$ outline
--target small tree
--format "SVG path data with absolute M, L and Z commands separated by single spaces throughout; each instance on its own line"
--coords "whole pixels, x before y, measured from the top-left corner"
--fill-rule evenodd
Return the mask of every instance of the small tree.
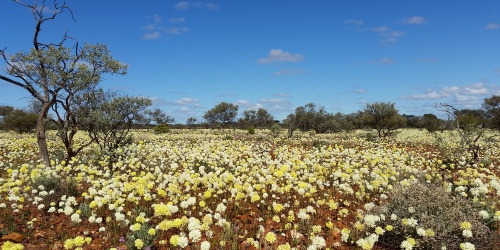
M 161 109 L 157 108 L 153 110 L 146 110 L 145 113 L 147 115 L 158 125 L 163 124 L 170 124 L 175 122 L 175 119 L 172 117 L 163 112 Z
M 5 117 L 6 116 L 13 111 L 14 111 L 15 108 L 11 106 L 0 106 L 0 129 L 4 129 L 4 125 L 3 121 Z
M 210 124 L 220 123 L 224 128 L 227 124 L 234 123 L 238 112 L 238 105 L 235 105 L 230 103 L 224 102 L 222 102 L 218 104 L 212 109 L 207 111 L 204 116 L 203 118 Z
M 485 134 L 486 130 L 483 126 L 481 116 L 480 118 L 480 113 L 468 110 L 459 110 L 452 106 L 453 105 L 439 103 L 441 104 L 436 105 L 436 110 L 446 113 L 448 116 L 448 121 L 455 123 L 455 130 L 459 133 L 461 142 L 461 146 L 462 150 L 467 151 L 471 154 L 472 159 L 476 162 L 479 160 L 479 154 L 481 150 L 481 146 L 479 143 L 480 138 Z M 486 138 L 487 140 L 492 138 Z
M 494 95 L 492 96 L 484 99 L 483 107 L 487 116 L 489 124 L 492 128 L 496 128 L 496 129 L 500 128 L 500 95 Z
M 269 114 L 267 110 L 263 108 L 259 108 L 258 110 L 248 110 L 244 111 L 243 118 L 241 122 L 247 125 L 253 126 L 256 127 L 266 127 L 270 126 L 273 122 L 274 120 L 273 115 Z
M 66 35 L 57 43 L 42 43 L 39 36 L 45 23 L 55 18 L 66 11 L 72 13 L 71 9 L 64 3 L 60 4 L 55 0 L 51 6 L 51 14 L 47 14 L 46 10 L 45 1 L 36 1 L 31 5 L 16 0 L 15 2 L 31 10 L 36 22 L 33 39 L 33 47 L 29 52 L 23 51 L 14 54 L 8 58 L 5 49 L 0 50 L 0 55 L 6 63 L 8 76 L 0 75 L 0 79 L 26 89 L 32 96 L 40 102 L 41 106 L 37 121 L 36 132 L 40 158 L 46 166 L 50 166 L 49 155 L 46 140 L 46 122 L 51 108 L 55 111 L 57 116 L 55 120 L 62 139 L 68 141 L 64 145 L 71 147 L 74 133 L 78 130 L 78 120 L 75 116 L 72 103 L 74 98 L 82 92 L 90 91 L 101 82 L 101 75 L 108 73 L 113 74 L 125 74 L 126 66 L 121 64 L 110 56 L 110 52 L 105 45 L 92 45 L 86 44 L 81 48 L 77 42 L 68 48 L 63 44 L 73 39 Z
M 193 117 L 189 117 L 186 122 L 187 125 L 191 128 L 192 128 L 196 125 L 197 121 L 197 118 Z
M 80 109 L 78 114 L 80 118 L 80 123 L 83 129 L 85 129 L 92 141 L 97 143 L 102 150 L 107 150 L 112 151 L 125 144 L 129 139 L 129 132 L 135 122 L 144 120 L 144 110 L 153 103 L 149 98 L 141 97 L 137 97 L 122 95 L 112 92 L 105 92 L 101 90 L 85 96 L 84 100 L 79 100 Z
M 424 114 L 419 122 L 419 126 L 422 128 L 426 129 L 429 133 L 432 133 L 441 129 L 442 129 L 444 124 L 442 120 L 437 117 L 436 115 L 432 114 Z
M 367 104 L 363 112 L 363 120 L 367 126 L 376 129 L 378 136 L 384 138 L 390 134 L 394 130 L 402 127 L 406 123 L 405 118 L 401 116 L 396 108 L 394 103 L 376 102 L 371 104 Z
M 4 116 L 2 124 L 3 129 L 7 130 L 11 130 L 15 131 L 19 133 L 25 133 L 32 132 L 35 128 L 37 123 L 37 119 L 38 115 L 34 113 L 29 112 L 19 109 L 14 109 L 9 112 Z

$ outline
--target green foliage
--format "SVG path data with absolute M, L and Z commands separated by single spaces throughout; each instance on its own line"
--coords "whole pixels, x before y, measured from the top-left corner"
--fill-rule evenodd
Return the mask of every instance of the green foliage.
M 406 122 L 405 118 L 403 116 L 399 115 L 399 111 L 395 107 L 395 103 L 376 102 L 371 104 L 367 104 L 364 111 L 363 110 L 362 119 L 366 125 L 372 128 L 377 130 L 378 136 L 384 138 L 391 134 L 395 130 L 399 128 L 403 127 Z
M 195 117 L 190 117 L 186 120 L 186 124 L 190 127 L 192 127 L 196 124 L 197 120 Z
M 13 109 L 6 114 L 2 120 L 0 124 L 2 129 L 7 130 L 11 130 L 15 131 L 19 133 L 25 133 L 32 132 L 36 127 L 38 116 L 37 114 L 28 112 L 18 109 Z
M 160 124 L 154 127 L 154 133 L 157 134 L 161 134 L 168 133 L 170 132 L 170 128 L 168 124 Z
M 175 122 L 175 119 L 166 114 L 161 110 L 157 108 L 153 110 L 146 110 L 144 113 L 149 116 L 148 122 L 149 124 L 149 120 L 152 120 L 156 122 L 156 124 L 160 125 L 161 124 L 167 124 Z
M 88 219 L 91 215 L 91 210 L 88 203 L 84 202 L 83 202 L 78 205 L 78 210 L 80 210 L 80 214 L 83 219 Z
M 390 231 L 386 231 L 379 237 L 378 244 L 385 249 L 399 249 L 402 242 L 409 237 L 416 239 L 418 249 L 442 249 L 442 245 L 449 249 L 460 249 L 460 243 L 469 242 L 475 245 L 476 249 L 492 249 L 500 243 L 481 216 L 478 210 L 473 202 L 464 198 L 456 196 L 446 191 L 443 187 L 436 184 L 426 184 L 416 183 L 406 187 L 397 187 L 383 204 L 368 212 L 380 219 L 376 225 L 385 230 L 389 224 L 394 228 Z M 464 237 L 461 222 L 470 222 L 473 237 Z M 415 225 L 411 224 L 412 219 L 416 221 Z M 375 226 L 368 229 L 373 230 Z
M 210 124 L 220 123 L 223 127 L 229 123 L 233 123 L 234 122 L 238 112 L 238 105 L 235 105 L 230 103 L 224 102 L 220 102 L 222 103 L 217 104 L 213 109 L 209 110 L 204 114 L 203 118 Z
M 268 111 L 262 108 L 260 108 L 256 111 L 257 110 L 250 110 L 244 111 L 243 117 L 244 115 L 243 121 L 245 124 L 249 124 L 253 126 L 260 127 L 267 127 L 272 124 L 274 119 L 272 115 L 268 113 Z
M 247 129 L 248 134 L 252 135 L 255 134 L 255 128 L 252 126 L 248 126 Z
M 483 109 L 484 108 L 485 109 L 485 113 L 489 119 L 489 125 L 493 128 L 499 129 L 500 127 L 500 95 L 494 95 L 492 96 L 484 99 Z
M 39 4 L 29 5 L 15 1 L 28 9 L 34 14 L 35 22 L 34 28 L 35 32 L 32 40 L 33 48 L 12 54 L 8 57 L 5 49 L 0 49 L 0 54 L 6 65 L 6 72 L 8 76 L 0 75 L 0 79 L 18 86 L 26 90 L 37 102 L 38 123 L 36 127 L 36 132 L 39 148 L 39 154 L 46 166 L 50 166 L 50 162 L 45 133 L 50 108 L 55 114 L 54 123 L 58 128 L 58 134 L 63 141 L 68 153 L 68 158 L 74 156 L 80 149 L 73 150 L 73 137 L 78 129 L 78 120 L 75 116 L 75 106 L 73 100 L 79 95 L 86 92 L 92 92 L 101 81 L 104 74 L 125 74 L 127 67 L 111 57 L 110 52 L 105 44 L 85 44 L 81 46 L 76 42 L 68 46 L 65 44 L 75 40 L 65 34 L 61 40 L 40 42 L 40 35 L 44 29 L 46 22 L 55 20 L 58 15 L 67 12 L 73 13 L 65 3 L 59 4 L 54 1 L 50 12 L 40 11 L 47 8 L 45 1 Z
M 140 224 L 140 229 L 136 231 L 129 232 L 126 237 L 126 241 L 125 244 L 127 245 L 128 249 L 142 249 L 146 248 L 147 246 L 151 246 L 153 245 L 156 238 L 156 234 L 151 234 L 150 235 L 149 230 L 154 230 L 154 228 L 150 226 L 147 222 L 143 222 L 145 223 Z M 135 241 L 138 239 L 142 240 L 143 243 L 143 247 L 139 248 L 135 247 Z
M 39 192 L 43 190 L 49 193 L 43 200 L 44 207 L 46 211 L 50 206 L 50 202 L 58 201 L 64 196 L 68 196 L 77 197 L 81 194 L 76 185 L 76 183 L 72 178 L 65 179 L 51 175 L 42 175 L 34 180 L 31 186 L 32 189 L 37 189 Z
M 485 136 L 486 130 L 483 126 L 484 122 L 484 118 L 485 114 L 482 110 L 472 110 L 468 109 L 460 110 L 457 109 L 451 105 L 447 104 L 441 104 L 436 106 L 437 110 L 444 112 L 448 115 L 448 122 L 455 124 L 454 129 L 458 132 L 460 140 L 460 149 L 464 152 L 468 152 L 473 160 L 476 162 L 478 161 L 482 148 L 480 141 Z M 492 138 L 485 138 L 486 142 Z
M 279 124 L 275 124 L 271 127 L 270 131 L 270 135 L 274 138 L 276 138 L 280 136 L 281 132 L 281 126 Z
M 119 147 L 127 144 L 130 139 L 129 132 L 135 122 L 144 120 L 144 110 L 153 103 L 151 100 L 144 97 L 124 96 L 111 92 L 98 91 L 86 96 L 80 102 L 81 107 L 78 114 L 82 128 L 85 129 L 92 141 L 98 144 L 101 150 L 105 150 L 113 151 Z
M 420 123 L 420 127 L 426 129 L 428 132 L 433 133 L 443 128 L 444 124 L 444 122 L 436 116 L 433 114 L 424 114 L 422 118 L 419 123 Z
M 288 135 L 289 139 L 292 135 L 294 130 L 298 129 L 302 131 L 313 131 L 318 134 L 329 133 L 337 133 L 343 131 L 348 131 L 354 129 L 354 125 L 349 122 L 349 116 L 338 113 L 334 114 L 328 113 L 324 107 L 315 108 L 317 106 L 313 103 L 309 103 L 304 106 L 297 107 L 293 114 L 288 115 L 284 122 L 289 128 Z
M 0 116 L 3 117 L 7 116 L 7 115 L 13 111 L 14 111 L 15 108 L 11 106 L 0 106 Z

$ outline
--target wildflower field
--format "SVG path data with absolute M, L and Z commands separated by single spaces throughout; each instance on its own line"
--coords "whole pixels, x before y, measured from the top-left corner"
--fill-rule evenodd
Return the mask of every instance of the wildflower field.
M 112 152 L 103 152 L 91 145 L 70 161 L 64 161 L 64 149 L 52 131 L 48 139 L 52 162 L 50 169 L 38 161 L 36 136 L 0 132 L 0 249 L 288 249 L 499 249 L 500 201 L 500 137 L 482 143 L 479 160 L 473 161 L 466 148 L 462 148 L 458 135 L 448 131 L 431 134 L 422 130 L 401 129 L 390 139 L 378 140 L 368 131 L 320 135 L 300 132 L 290 139 L 272 137 L 265 129 L 253 135 L 237 130 L 176 130 L 160 135 L 144 130 L 134 132 L 132 143 Z M 82 133 L 79 141 L 86 141 Z

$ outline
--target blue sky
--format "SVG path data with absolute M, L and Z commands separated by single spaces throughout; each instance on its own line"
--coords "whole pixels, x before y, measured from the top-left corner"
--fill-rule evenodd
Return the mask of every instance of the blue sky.
M 433 106 L 440 102 L 454 105 L 460 108 L 480 108 L 484 98 L 500 94 L 500 0 L 469 1 L 401 0 L 359 1 L 352 0 L 280 1 L 276 0 L 242 1 L 228 0 L 214 1 L 172 1 L 162 0 L 130 1 L 67 0 L 67 4 L 72 8 L 76 23 L 66 13 L 47 23 L 42 32 L 42 41 L 58 42 L 65 31 L 80 42 L 107 44 L 114 57 L 129 67 L 126 76 L 106 76 L 101 86 L 127 94 L 153 98 L 154 108 L 159 108 L 183 124 L 188 117 L 195 117 L 202 122 L 204 113 L 222 101 L 238 104 L 240 116 L 245 110 L 264 108 L 278 119 L 283 119 L 297 107 L 312 102 L 330 112 L 352 113 L 363 109 L 367 103 L 382 101 L 395 103 L 401 114 L 421 115 L 425 113 L 439 114 Z M 7 47 L 7 54 L 29 49 L 35 23 L 30 11 L 11 1 L 0 1 L 0 47 Z M 27 106 L 29 94 L 22 89 L 9 83 L 0 82 L 0 105 L 10 105 L 21 108 Z M 0 69 L 5 70 L 5 64 L 1 61 Z

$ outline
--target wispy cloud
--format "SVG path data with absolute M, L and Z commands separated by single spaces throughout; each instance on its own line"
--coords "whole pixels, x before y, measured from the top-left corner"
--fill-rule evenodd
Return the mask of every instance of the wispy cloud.
M 489 91 L 487 87 L 482 83 L 474 83 L 476 84 L 472 84 L 463 88 L 463 93 L 467 95 L 484 95 L 489 93 Z
M 396 61 L 394 59 L 388 58 L 380 58 L 382 59 L 376 60 L 371 61 L 372 64 L 394 64 Z
M 363 25 L 364 23 L 364 21 L 359 19 L 348 19 L 346 20 L 342 23 L 348 24 L 359 25 Z
M 189 29 L 185 26 L 165 26 L 162 24 L 163 18 L 156 14 L 155 15 L 149 16 L 148 19 L 152 19 L 153 23 L 147 25 L 142 28 L 147 32 L 141 37 L 145 40 L 155 40 L 160 38 L 163 34 L 178 35 L 188 32 Z M 185 22 L 185 18 L 172 18 L 168 21 L 172 24 L 179 24 Z
M 257 61 L 261 64 L 268 64 L 276 62 L 297 62 L 303 60 L 303 56 L 300 54 L 292 54 L 288 52 L 286 52 L 280 49 L 271 49 L 267 57 L 263 58 L 261 58 Z
M 416 25 L 424 24 L 428 23 L 428 20 L 421 16 L 413 16 L 411 17 L 402 19 L 402 22 L 406 24 L 418 24 Z
M 177 2 L 174 7 L 177 10 L 187 10 L 193 8 L 206 9 L 210 10 L 214 10 L 219 9 L 219 6 L 213 3 L 209 2 L 202 2 L 198 1 L 194 2 L 190 1 L 180 1 L 182 2 Z
M 364 94 L 366 93 L 366 89 L 362 88 L 357 88 L 352 91 L 352 92 L 356 94 Z
M 195 104 L 199 103 L 199 100 L 195 98 L 182 98 L 175 100 L 173 103 L 176 105 L 188 105 Z
M 500 68 L 496 68 L 492 70 L 495 72 L 499 77 L 500 75 Z
M 481 103 L 484 98 L 491 94 L 495 94 L 495 86 L 488 86 L 481 82 L 477 82 L 479 83 L 475 83 L 463 86 L 455 86 L 457 85 L 443 87 L 439 89 L 425 89 L 423 93 L 415 93 L 407 95 L 401 96 L 400 99 L 407 100 L 419 101 L 426 100 L 439 100 L 443 102 L 447 102 L 453 105 L 459 105 L 455 108 L 477 108 Z
M 418 100 L 431 100 L 438 99 L 443 97 L 443 94 L 433 90 L 426 90 L 426 93 L 420 94 L 422 93 L 417 93 L 408 95 L 406 96 L 402 96 L 401 99 Z
M 168 20 L 172 23 L 183 23 L 187 20 L 186 19 L 181 17 L 179 18 L 172 18 Z
M 155 40 L 161 37 L 161 33 L 158 31 L 154 31 L 152 32 L 148 32 L 143 35 L 142 38 L 146 40 Z
M 364 20 L 352 19 L 347 19 L 342 22 L 349 25 L 354 25 L 357 31 L 372 32 L 376 33 L 381 36 L 380 44 L 387 44 L 394 43 L 398 42 L 398 38 L 405 35 L 405 31 L 400 31 L 394 30 L 389 27 L 383 25 L 370 28 L 365 26 Z M 404 19 L 406 23 L 416 24 L 420 22 L 424 23 L 426 20 L 420 17 L 415 16 L 410 18 Z
M 278 71 L 273 74 L 274 76 L 291 75 L 304 74 L 305 72 L 305 70 L 301 69 L 283 69 L 279 71 Z
M 398 42 L 398 38 L 406 34 L 402 31 L 397 31 L 393 30 L 386 26 L 379 26 L 371 29 L 371 31 L 377 33 L 381 36 L 383 37 L 380 41 L 381 44 L 395 43 Z
M 489 30 L 493 30 L 500 29 L 500 24 L 498 23 L 490 23 L 486 25 L 485 28 L 485 29 Z

